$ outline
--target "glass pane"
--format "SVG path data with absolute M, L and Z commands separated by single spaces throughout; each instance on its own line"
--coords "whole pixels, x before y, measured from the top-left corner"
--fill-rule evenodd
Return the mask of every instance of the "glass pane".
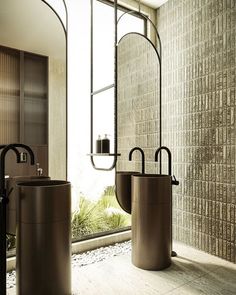
M 94 139 L 97 139 L 99 135 L 103 138 L 107 133 L 111 146 L 110 151 L 112 152 L 114 148 L 113 141 L 114 143 L 114 92 L 114 88 L 108 90 L 98 94 L 94 96 L 94 119 L 93 117 L 94 123 Z M 94 148 L 94 152 L 96 150 L 95 146 Z
M 94 81 L 94 89 L 95 91 L 113 83 L 114 77 L 114 11 L 112 7 L 98 1 L 94 1 L 94 24 L 93 28 L 94 32 L 93 37 L 93 53 Z
M 144 32 L 144 20 L 140 18 L 133 15 L 126 13 L 128 14 L 123 15 L 118 24 L 118 31 L 117 29 L 118 40 L 118 42 L 120 38 L 126 34 L 131 32 L 135 32 L 143 34 Z M 118 17 L 119 17 L 125 12 L 120 11 L 118 11 Z
M 84 239 L 90 236 L 126 228 L 131 225 L 131 219 L 129 214 L 122 210 L 116 199 L 115 192 L 115 171 L 100 171 L 93 169 L 89 157 L 86 155 L 89 151 L 89 132 L 87 124 L 89 116 L 89 98 L 85 99 L 87 93 L 89 93 L 89 84 L 85 92 L 85 84 L 83 83 L 80 97 L 75 98 L 73 105 L 78 105 L 78 108 L 71 108 L 71 113 L 76 112 L 72 125 L 74 126 L 76 121 L 79 126 L 84 126 L 77 129 L 75 137 L 72 130 L 69 130 L 69 148 L 73 153 L 73 148 L 76 143 L 77 147 L 75 156 L 70 158 L 69 165 L 69 171 L 70 179 L 73 185 L 72 195 L 73 199 L 72 232 L 73 239 Z M 93 47 L 94 57 L 93 65 L 94 69 L 94 91 L 110 85 L 114 83 L 114 8 L 98 1 L 94 1 L 94 49 Z M 110 152 L 114 152 L 114 87 L 93 96 L 94 108 L 93 126 L 94 130 L 93 135 L 94 140 L 93 145 L 93 151 L 96 152 L 96 141 L 99 135 L 109 134 L 110 144 Z M 144 31 L 144 21 L 128 14 L 124 19 L 129 21 L 122 21 L 119 29 L 118 27 L 119 34 L 124 34 L 134 30 L 143 33 Z M 113 162 L 113 157 L 95 156 L 94 161 L 97 167 L 109 167 Z M 84 50 L 84 58 L 81 62 L 81 73 L 86 72 L 86 69 L 90 67 L 90 60 L 86 59 L 89 47 Z M 88 27 L 86 33 L 90 35 L 90 28 Z M 124 11 L 118 11 L 119 16 Z

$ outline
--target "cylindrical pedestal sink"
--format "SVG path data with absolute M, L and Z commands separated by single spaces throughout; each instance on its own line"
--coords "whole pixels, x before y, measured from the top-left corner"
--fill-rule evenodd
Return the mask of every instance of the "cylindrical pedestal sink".
M 16 229 L 17 209 L 16 211 L 17 204 L 17 200 L 19 196 L 19 189 L 17 185 L 19 182 L 32 181 L 39 181 L 50 180 L 50 177 L 46 176 L 12 176 L 14 177 L 10 177 L 5 180 L 6 184 L 6 192 L 8 196 L 9 200 L 9 202 L 7 206 L 6 217 L 6 229 L 7 233 L 12 235 L 16 235 Z
M 132 176 L 132 263 L 137 267 L 148 270 L 160 270 L 168 267 L 171 263 L 171 196 L 172 192 L 171 183 L 171 176 L 167 175 L 143 174 Z
M 17 250 L 16 257 L 17 263 L 16 267 L 17 283 L 17 294 L 20 295 L 56 295 L 67 295 L 71 294 L 71 186 L 69 182 L 56 180 L 25 182 L 18 184 L 20 193 L 18 200 L 17 233 Z
M 119 171 L 121 172 L 116 172 L 115 178 L 116 192 L 116 198 L 119 204 L 123 210 L 130 214 L 131 214 L 131 176 L 134 175 L 140 174 L 139 172 L 131 171 Z

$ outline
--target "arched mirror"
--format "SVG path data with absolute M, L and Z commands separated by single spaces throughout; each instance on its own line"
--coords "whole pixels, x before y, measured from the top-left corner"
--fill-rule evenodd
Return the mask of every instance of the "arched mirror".
M 0 0 L 0 110 L 0 144 L 19 142 L 30 145 L 35 152 L 36 160 L 42 169 L 44 175 L 49 175 L 53 178 L 66 179 L 66 41 L 64 29 L 60 20 L 54 11 L 44 1 L 36 0 Z M 31 168 L 27 165 L 15 165 L 15 160 L 9 152 L 9 158 L 6 166 L 7 174 L 11 175 L 34 174 L 36 167 Z M 61 1 L 49 1 L 50 5 L 57 4 Z M 63 5 L 56 6 L 59 10 Z
M 40 171 L 44 176 L 48 175 L 53 179 L 66 179 L 66 140 L 67 82 L 66 37 L 62 19 L 58 18 L 58 10 L 62 9 L 62 5 L 56 7 L 57 13 L 51 9 L 54 2 L 58 3 L 63 0 L 51 1 L 48 6 L 46 1 L 36 0 L 0 0 L 0 144 L 21 143 L 29 145 L 34 150 L 37 165 L 31 167 L 28 160 L 24 165 L 15 163 L 15 155 L 9 151 L 6 160 L 6 174 L 10 176 L 35 175 Z M 8 253 L 10 256 L 15 247 L 15 236 L 7 236 L 7 247 Z M 14 204 L 12 203 L 10 208 L 14 211 Z
M 133 147 L 138 146 L 144 149 L 146 157 L 146 173 L 156 173 L 156 169 L 154 163 L 154 151 L 160 144 L 160 68 L 158 56 L 156 49 L 151 42 L 145 36 L 138 33 L 128 33 L 120 39 L 118 46 L 118 79 L 117 90 L 118 94 L 117 101 L 118 151 L 122 155 L 118 158 L 117 165 L 117 171 L 141 171 L 141 166 L 140 157 L 133 159 L 137 161 L 128 162 L 128 156 L 129 152 Z

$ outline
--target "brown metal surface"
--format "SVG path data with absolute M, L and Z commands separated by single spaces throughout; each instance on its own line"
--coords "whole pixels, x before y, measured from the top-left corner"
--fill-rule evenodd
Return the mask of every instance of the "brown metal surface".
M 43 176 L 15 176 L 6 179 L 6 186 L 7 194 L 9 198 L 9 202 L 7 206 L 6 219 L 6 225 L 7 233 L 9 234 L 16 235 L 16 224 L 17 216 L 16 205 L 16 201 L 19 196 L 19 189 L 17 186 L 18 183 L 24 181 L 30 181 L 49 180 L 50 178 L 51 177 Z
M 132 263 L 139 268 L 150 270 L 160 270 L 168 267 L 171 263 L 171 184 L 171 176 L 165 175 L 137 175 L 132 177 Z
M 128 213 L 131 214 L 131 176 L 134 175 L 140 174 L 139 172 L 131 171 L 119 171 L 121 172 L 116 172 L 115 178 L 116 196 L 118 202 L 122 209 Z
M 17 234 L 17 264 L 16 268 L 17 278 L 17 295 L 43 295 L 41 294 L 49 295 L 67 295 L 71 294 L 71 187 L 69 182 L 63 181 L 56 181 L 48 181 L 21 183 L 19 184 L 20 196 L 17 206 L 19 211 L 17 223 L 18 223 Z

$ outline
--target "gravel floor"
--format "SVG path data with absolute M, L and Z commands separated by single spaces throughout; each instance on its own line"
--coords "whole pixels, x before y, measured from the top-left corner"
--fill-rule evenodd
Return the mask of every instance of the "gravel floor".
M 105 247 L 98 248 L 98 249 L 86 252 L 85 253 L 72 255 L 72 271 L 79 267 L 83 267 L 84 266 L 102 261 L 108 258 L 128 253 L 132 252 L 131 251 L 131 241 L 128 241 L 123 243 L 119 243 Z M 7 289 L 11 289 L 11 288 L 15 287 L 16 281 L 16 273 L 17 272 L 14 271 L 7 273 Z

